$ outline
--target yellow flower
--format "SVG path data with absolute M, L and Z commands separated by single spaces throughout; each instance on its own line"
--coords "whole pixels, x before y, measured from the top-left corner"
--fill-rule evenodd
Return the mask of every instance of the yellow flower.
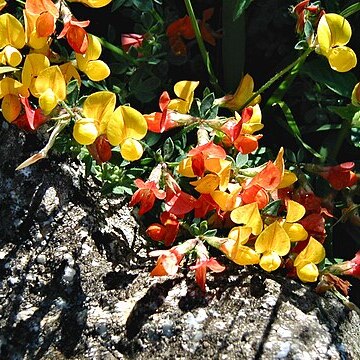
M 177 97 L 179 98 L 171 100 L 168 105 L 168 109 L 174 110 L 183 114 L 188 113 L 192 104 L 194 97 L 194 92 L 199 83 L 198 81 L 187 81 L 185 80 L 177 82 L 174 86 L 174 91 Z
M 260 234 L 256 240 L 255 245 L 255 251 L 260 254 L 263 254 L 260 260 L 260 266 L 265 270 L 269 272 L 276 270 L 281 264 L 281 256 L 285 256 L 289 253 L 291 246 L 291 242 L 289 237 L 286 232 L 277 220 L 264 229 Z
M 279 170 L 281 174 L 281 181 L 277 189 L 285 188 L 291 185 L 297 181 L 297 177 L 294 173 L 290 171 L 285 169 L 285 165 L 283 157 L 284 152 L 284 148 L 282 147 L 281 147 L 277 156 L 274 162 L 274 164 Z
M 50 61 L 45 55 L 41 54 L 30 54 L 26 56 L 23 68 L 22 75 L 22 82 L 25 86 L 29 88 L 30 92 L 35 96 L 36 91 L 35 86 L 35 81 L 42 70 L 47 69 L 50 65 Z
M 4 117 L 8 122 L 12 122 L 17 118 L 20 113 L 21 107 L 19 96 L 20 95 L 24 97 L 28 97 L 29 93 L 27 87 L 21 83 L 14 79 L 6 77 L 0 81 L 0 99 L 3 99 L 1 109 L 2 107 L 2 113 Z
M 325 250 L 321 243 L 316 240 L 312 237 L 310 237 L 309 243 L 299 254 L 294 261 L 294 265 L 296 269 L 298 277 L 304 282 L 314 282 L 318 279 L 319 272 L 316 264 L 320 263 L 325 257 Z
M 124 159 L 130 161 L 134 161 L 140 159 L 143 153 L 143 149 L 141 144 L 138 140 L 144 138 L 147 132 L 147 123 L 143 115 L 138 111 L 128 106 L 119 106 L 114 112 L 108 122 L 106 131 L 108 139 L 111 145 L 115 146 L 119 145 L 121 154 Z
M 93 143 L 99 135 L 106 134 L 107 125 L 114 111 L 116 103 L 116 96 L 114 93 L 107 91 L 99 91 L 88 96 L 84 102 L 83 107 L 83 114 L 85 118 L 77 120 L 74 125 L 73 132 L 73 136 L 78 143 L 84 145 L 89 145 Z
M 242 226 L 238 226 L 231 229 L 228 235 L 228 240 L 221 244 L 219 248 L 226 256 L 234 262 L 239 265 L 249 265 L 258 264 L 260 259 L 259 254 L 249 247 L 244 245 L 248 240 L 252 230 L 250 227 Z
M 0 0 L 0 11 L 7 5 L 7 1 L 4 0 Z
M 0 53 L 0 62 L 5 65 L 8 64 L 11 66 L 15 67 L 19 65 L 20 64 L 22 60 L 22 56 L 19 50 L 14 47 L 10 45 L 8 45 L 4 47 L 4 48 Z
M 241 198 L 238 196 L 241 190 L 242 189 L 240 184 L 229 184 L 228 188 L 229 188 L 230 193 L 224 191 L 218 190 L 213 191 L 210 195 L 220 208 L 221 210 L 226 212 L 231 211 L 239 207 L 241 203 Z M 230 186 L 233 185 L 235 186 Z
M 89 79 L 93 81 L 100 81 L 106 79 L 110 74 L 110 70 L 106 63 L 101 60 L 98 60 L 100 56 L 102 51 L 101 44 L 97 37 L 96 37 L 88 33 L 88 38 L 89 42 L 87 50 L 85 54 L 75 53 L 77 67 L 88 76 Z
M 307 232 L 301 224 L 296 222 L 301 219 L 305 214 L 306 210 L 305 210 L 304 206 L 292 200 L 288 200 L 287 205 L 287 215 L 285 221 L 282 226 L 286 232 L 290 239 L 290 241 L 295 242 L 299 241 L 306 240 L 308 236 Z
M 61 71 L 62 72 L 64 77 L 67 84 L 71 81 L 69 80 L 76 79 L 77 81 L 79 86 L 81 86 L 81 79 L 79 74 L 77 70 L 70 61 L 59 66 Z
M 40 72 L 34 83 L 34 89 L 35 91 L 33 95 L 39 98 L 39 105 L 43 111 L 46 115 L 50 113 L 57 105 L 59 101 L 62 101 L 66 99 L 66 83 L 63 75 L 58 65 L 46 68 Z
M 79 2 L 90 7 L 94 8 L 98 8 L 103 7 L 109 4 L 112 0 L 67 0 L 70 2 Z
M 0 15 L 0 48 L 4 48 L 7 44 L 19 49 L 23 48 L 25 44 L 25 34 L 24 29 L 20 21 L 18 20 L 12 15 L 8 13 Z
M 252 135 L 255 132 L 260 130 L 265 126 L 261 123 L 262 119 L 262 115 L 261 110 L 259 104 L 255 104 L 257 105 L 251 106 L 252 112 L 252 114 L 249 120 L 245 122 L 243 122 L 241 131 L 243 135 L 244 134 Z M 241 118 L 241 117 L 236 111 L 235 113 L 235 117 L 239 122 Z
M 243 224 L 252 228 L 252 234 L 256 235 L 260 234 L 263 228 L 263 224 L 261 216 L 259 211 L 258 204 L 255 202 L 249 204 L 243 205 L 236 208 L 231 212 L 230 217 L 233 222 L 237 224 Z
M 332 69 L 333 69 L 339 72 L 347 72 L 356 66 L 357 62 L 357 58 L 355 52 L 349 47 L 345 46 L 349 41 L 352 34 L 352 30 L 350 24 L 345 18 L 338 14 L 332 13 L 324 14 L 320 19 L 317 30 L 317 41 L 319 46 L 318 50 L 322 55 L 326 56 Z
M 13 16 L 7 13 L 0 16 L 0 49 L 3 49 L 0 54 L 0 62 L 5 65 L 8 64 L 14 67 L 18 66 L 22 60 L 22 56 L 18 49 L 24 48 L 25 42 L 25 33 L 22 24 Z
M 240 109 L 245 104 L 248 99 L 254 95 L 254 82 L 252 77 L 247 73 L 241 80 L 237 89 L 234 94 L 225 95 L 224 97 L 215 100 L 215 104 L 217 104 L 222 107 L 225 107 L 231 110 L 236 111 Z M 253 106 L 257 104 L 261 101 L 261 96 L 259 95 L 247 105 L 249 106 Z
M 351 103 L 355 106 L 360 106 L 360 82 L 356 84 L 352 92 L 351 101 Z

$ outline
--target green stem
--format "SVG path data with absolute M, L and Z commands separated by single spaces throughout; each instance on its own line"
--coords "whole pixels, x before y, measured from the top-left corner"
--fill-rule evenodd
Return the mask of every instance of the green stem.
M 220 94 L 223 92 L 218 83 L 218 80 L 214 73 L 209 56 L 204 43 L 200 30 L 198 22 L 195 16 L 191 2 L 191 0 L 185 0 L 185 5 L 192 24 L 194 30 L 197 43 L 199 47 L 200 52 L 207 71 L 209 75 L 209 81 L 213 86 L 216 92 Z
M 135 63 L 135 59 L 133 58 L 120 48 L 117 46 L 109 42 L 102 38 L 97 37 L 102 46 L 103 47 L 109 50 L 115 54 L 124 57 L 129 61 L 133 63 L 134 61 Z
M 70 116 L 72 118 L 76 118 L 76 114 L 73 111 L 65 102 L 66 101 L 60 101 L 61 106 L 63 107 Z
M 279 86 L 273 93 L 267 101 L 264 107 L 265 108 L 270 107 L 275 103 L 283 99 L 284 96 L 298 74 L 301 67 L 305 61 L 308 55 L 308 53 L 306 56 L 302 56 L 297 60 L 299 60 L 295 66 L 290 70 L 290 72 L 284 80 Z
M 244 103 L 239 111 L 240 111 L 253 101 L 257 96 L 261 94 L 267 89 L 275 82 L 284 75 L 291 70 L 300 63 L 303 63 L 307 57 L 314 49 L 310 47 L 302 54 L 302 55 L 290 64 L 276 74 L 257 91 Z

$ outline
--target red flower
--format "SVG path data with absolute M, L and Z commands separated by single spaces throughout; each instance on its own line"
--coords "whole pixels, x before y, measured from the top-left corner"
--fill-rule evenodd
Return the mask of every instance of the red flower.
M 154 181 L 147 181 L 145 182 L 140 179 L 135 179 L 135 184 L 138 188 L 133 195 L 130 201 L 129 206 L 133 207 L 136 204 L 140 203 L 140 208 L 138 213 L 140 216 L 147 212 L 151 210 L 155 202 L 156 197 L 161 200 L 165 198 L 165 192 L 157 187 L 157 183 Z
M 110 160 L 112 156 L 111 146 L 108 140 L 105 135 L 101 135 L 96 138 L 96 140 L 92 144 L 87 146 L 87 148 L 94 159 L 96 160 L 97 164 L 102 164 L 102 163 Z
M 198 258 L 196 263 L 197 264 L 190 267 L 191 270 L 195 270 L 195 278 L 197 283 L 203 292 L 204 291 L 205 291 L 207 269 L 209 268 L 211 270 L 215 272 L 221 272 L 225 270 L 225 267 L 219 264 L 217 260 L 211 257 L 212 258 L 206 258 L 204 259 Z
M 176 112 L 166 109 L 170 101 L 170 97 L 168 92 L 164 91 L 160 97 L 159 101 L 159 105 L 161 112 L 155 112 L 144 116 L 147 122 L 148 126 L 148 130 L 157 133 L 162 133 L 171 129 L 179 125 L 173 118 L 175 113 Z
M 227 137 L 224 138 L 223 141 L 226 146 L 233 144 L 238 151 L 243 154 L 248 154 L 254 151 L 258 148 L 258 140 L 261 139 L 262 135 L 255 135 L 243 132 L 243 124 L 249 122 L 253 114 L 253 107 L 246 107 L 242 112 L 240 120 L 234 118 L 228 121 L 221 127 L 221 131 L 225 133 Z
M 90 22 L 89 20 L 85 21 L 79 21 L 74 18 L 72 18 L 64 23 L 64 27 L 60 34 L 59 33 L 58 39 L 66 37 L 68 43 L 71 47 L 76 53 L 84 54 L 88 47 L 88 36 L 87 32 L 83 28 L 88 26 Z
M 166 187 L 166 191 L 165 210 L 179 217 L 181 217 L 192 210 L 193 210 L 196 202 L 195 198 L 189 194 L 183 191 L 172 176 L 168 173 L 166 173 L 165 176 Z
M 157 241 L 163 241 L 165 246 L 171 246 L 175 240 L 177 235 L 179 231 L 180 225 L 179 221 L 175 215 L 171 213 L 164 211 L 160 216 L 160 220 L 161 224 L 157 223 L 152 224 L 147 228 L 146 233 L 152 240 Z
M 355 162 L 347 162 L 334 166 L 325 167 L 320 170 L 319 175 L 326 179 L 335 190 L 340 190 L 346 187 L 350 187 L 356 184 L 358 180 L 356 174 L 352 170 L 355 166 Z
M 189 40 L 195 38 L 195 34 L 194 30 L 192 26 L 190 17 L 187 15 L 175 21 L 169 25 L 166 31 L 166 34 L 168 38 L 171 49 L 175 55 L 180 55 L 185 56 L 187 51 L 186 46 L 182 38 Z
M 360 279 L 360 251 L 358 251 L 353 259 L 347 262 L 350 268 L 349 269 L 344 271 L 343 274 L 352 276 L 357 278 Z
M 205 169 L 205 160 L 209 158 L 213 158 L 226 159 L 226 153 L 224 149 L 220 146 L 215 144 L 211 141 L 203 145 L 198 146 L 188 152 L 188 154 L 191 158 L 192 169 L 195 175 L 200 177 L 204 175 Z
M 32 108 L 29 102 L 29 99 L 24 97 L 20 96 L 20 101 L 24 107 L 25 113 L 18 116 L 12 123 L 22 129 L 26 131 L 32 131 L 37 129 L 44 123 L 48 120 L 48 117 L 44 115 L 40 108 L 36 109 Z
M 197 241 L 196 239 L 190 239 L 179 245 L 172 248 L 168 250 L 161 250 L 153 251 L 148 254 L 151 256 L 159 256 L 157 263 L 155 267 L 150 274 L 152 276 L 157 276 L 174 275 L 178 272 L 179 265 L 183 258 L 185 254 L 192 250 L 195 246 Z
M 293 12 L 297 18 L 296 30 L 299 34 L 303 33 L 305 24 L 306 19 L 307 21 L 308 14 L 315 17 L 314 22 L 315 20 L 315 25 L 316 25 L 321 16 L 325 13 L 325 11 L 320 9 L 318 5 L 309 5 L 310 1 L 311 0 L 304 0 L 299 3 L 293 8 Z
M 144 40 L 144 35 L 137 34 L 133 33 L 128 33 L 130 34 L 122 34 L 121 37 L 121 42 L 123 50 L 127 52 L 129 51 L 130 47 L 138 48 L 141 47 Z
M 197 218 L 205 218 L 209 211 L 214 210 L 220 211 L 220 209 L 217 203 L 215 202 L 210 194 L 201 194 L 199 198 L 197 199 L 195 204 L 194 207 L 194 217 Z
M 187 52 L 185 43 L 183 39 L 190 40 L 195 38 L 195 32 L 192 25 L 190 17 L 187 15 L 179 19 L 178 19 L 170 24 L 167 29 L 166 32 L 172 52 L 177 55 L 185 56 Z M 212 17 L 213 13 L 213 8 L 204 11 L 202 19 L 199 24 L 200 31 L 204 40 L 211 45 L 215 46 L 215 38 L 206 21 Z
M 244 190 L 241 194 L 242 199 L 244 204 L 248 204 L 253 202 L 257 202 L 260 210 L 268 204 L 269 200 L 269 196 L 268 192 L 276 189 L 279 185 L 281 181 L 281 173 L 277 166 L 275 166 L 273 162 L 269 161 L 265 167 L 247 184 L 243 186 Z

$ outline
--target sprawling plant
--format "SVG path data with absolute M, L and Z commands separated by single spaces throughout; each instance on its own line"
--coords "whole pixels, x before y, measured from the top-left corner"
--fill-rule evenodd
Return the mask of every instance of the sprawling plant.
M 303 282 L 318 283 L 318 289 L 340 289 L 347 295 L 348 283 L 337 276 L 343 274 L 359 277 L 359 254 L 353 259 L 341 263 L 331 262 L 326 253 L 329 225 L 339 220 L 360 224 L 355 200 L 358 190 L 358 178 L 353 160 L 337 164 L 304 142 L 289 106 L 283 99 L 311 53 L 327 60 L 331 73 L 346 73 L 357 66 L 357 55 L 348 45 L 351 39 L 352 29 L 347 17 L 359 10 L 358 4 L 345 9 L 342 14 L 326 12 L 319 3 L 306 0 L 292 6 L 289 11 L 296 21 L 296 59 L 279 71 L 257 90 L 252 76 L 248 73 L 242 74 L 234 91 L 223 91 L 213 69 L 209 49 L 230 35 L 212 28 L 213 9 L 204 9 L 197 19 L 190 0 L 184 2 L 188 14 L 181 16 L 162 9 L 167 7 L 156 1 L 75 1 L 27 0 L 14 6 L 1 2 L 0 28 L 1 68 L 0 94 L 2 115 L 5 121 L 27 132 L 33 132 L 44 126 L 51 133 L 44 148 L 19 165 L 19 170 L 47 156 L 50 149 L 73 149 L 86 164 L 87 173 L 101 180 L 104 192 L 129 196 L 129 203 L 146 229 L 146 235 L 160 246 L 148 254 L 158 258 L 151 276 L 175 275 L 185 265 L 194 271 L 197 284 L 205 292 L 207 271 L 222 272 L 225 268 L 219 259 L 225 257 L 241 266 L 256 265 L 268 272 L 278 271 Z M 74 15 L 72 2 L 80 2 L 85 9 L 106 7 L 109 12 L 119 12 L 124 7 L 142 13 L 142 22 L 137 28 L 138 32 L 121 34 L 121 47 L 86 31 L 92 22 Z M 301 147 L 317 160 L 306 162 L 283 146 L 261 147 L 264 125 L 269 106 L 281 106 L 291 134 Z M 195 45 L 204 63 L 210 81 L 183 78 L 173 82 L 166 78 L 166 68 L 175 64 L 186 64 Z M 334 106 L 330 109 L 351 124 L 348 128 L 359 128 L 360 100 L 360 86 L 357 82 L 352 88 L 348 103 L 343 106 Z M 245 1 L 232 5 L 232 23 L 240 21 L 250 2 Z M 327 196 L 317 194 L 313 184 L 321 179 L 328 189 Z M 147 110 L 138 102 L 148 103 L 159 93 L 158 109 Z M 263 107 L 262 94 L 277 85 Z M 130 106 L 127 99 L 132 99 L 136 105 Z M 230 25 L 224 20 L 224 31 Z

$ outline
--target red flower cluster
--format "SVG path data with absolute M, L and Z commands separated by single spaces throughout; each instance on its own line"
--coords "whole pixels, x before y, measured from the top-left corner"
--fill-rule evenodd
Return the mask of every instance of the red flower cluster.
M 187 15 L 173 22 L 167 27 L 166 34 L 169 40 L 169 43 L 172 51 L 175 55 L 184 56 L 187 54 L 187 50 L 186 45 L 184 40 L 190 40 L 195 38 L 195 32 L 191 23 L 191 18 Z M 213 33 L 206 22 L 212 17 L 214 9 L 211 8 L 204 11 L 202 19 L 199 23 L 201 34 L 204 40 L 211 45 L 215 46 L 216 41 Z

